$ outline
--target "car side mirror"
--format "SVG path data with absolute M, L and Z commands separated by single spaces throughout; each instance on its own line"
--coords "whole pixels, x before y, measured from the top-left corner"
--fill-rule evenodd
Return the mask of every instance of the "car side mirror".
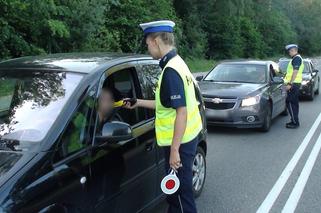
M 319 71 L 317 70 L 313 70 L 311 74 L 313 77 L 317 76 L 317 75 Z
M 113 122 L 109 122 L 105 124 L 104 125 L 101 132 L 101 135 L 98 135 L 95 137 L 97 145 L 99 145 L 105 142 L 116 143 L 121 141 L 128 140 L 133 138 L 132 131 L 132 130 L 129 124 L 122 122 L 115 121 Z
M 272 84 L 283 84 L 284 82 L 284 80 L 280 77 L 273 77 Z
M 196 79 L 198 81 L 202 81 L 203 79 L 203 75 L 199 75 L 201 76 L 197 76 Z

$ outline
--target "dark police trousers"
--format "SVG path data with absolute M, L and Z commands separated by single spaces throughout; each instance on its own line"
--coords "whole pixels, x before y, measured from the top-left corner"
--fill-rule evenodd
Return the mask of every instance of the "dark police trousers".
M 195 157 L 198 143 L 198 137 L 197 137 L 190 142 L 180 145 L 179 153 L 181 161 L 183 166 L 178 169 L 178 173 L 177 175 L 180 181 L 180 186 L 178 191 L 172 195 L 167 195 L 167 201 L 169 205 L 168 213 L 197 213 L 196 206 L 193 191 L 193 186 L 192 181 L 193 175 L 192 168 L 194 157 Z M 170 152 L 170 147 L 164 147 L 165 155 L 165 167 L 166 171 L 170 170 L 169 162 Z
M 294 83 L 293 82 L 291 89 L 287 92 L 287 96 L 286 103 L 287 109 L 291 117 L 291 121 L 294 123 L 299 125 L 299 116 L 298 118 L 299 110 L 299 94 L 300 84 Z

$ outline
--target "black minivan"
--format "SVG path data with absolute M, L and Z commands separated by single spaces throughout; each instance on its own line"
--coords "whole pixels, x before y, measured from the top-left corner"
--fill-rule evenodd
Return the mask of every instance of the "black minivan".
M 130 110 L 122 108 L 116 110 L 121 120 L 108 122 L 103 125 L 101 134 L 96 134 L 97 126 L 97 101 L 103 86 L 107 84 L 116 89 L 123 98 L 135 98 L 154 99 L 154 90 L 160 70 L 158 61 L 143 55 L 134 55 L 99 53 L 79 53 L 75 54 L 56 54 L 48 56 L 28 57 L 10 60 L 0 63 L 0 212 L 147 212 L 164 197 L 160 188 L 160 181 L 165 175 L 163 151 L 156 145 L 154 129 L 154 111 L 145 109 Z M 206 127 L 203 101 L 200 105 L 204 129 L 199 135 L 200 141 L 193 167 L 194 174 L 193 181 L 195 196 L 200 194 L 204 186 L 206 171 L 205 157 L 207 148 L 206 141 Z M 196 92 L 201 98 L 199 89 L 196 85 Z

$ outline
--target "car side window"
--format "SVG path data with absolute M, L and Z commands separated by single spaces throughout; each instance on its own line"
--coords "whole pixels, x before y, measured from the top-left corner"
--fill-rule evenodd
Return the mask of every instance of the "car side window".
M 104 83 L 104 87 L 108 87 L 113 91 L 114 95 L 116 101 L 126 98 L 141 98 L 140 86 L 139 86 L 135 68 L 128 68 L 116 72 L 107 77 Z M 131 125 L 134 125 L 141 121 L 145 119 L 145 114 L 144 109 L 138 108 L 131 110 L 123 108 L 118 108 L 117 111 L 122 121 L 127 123 Z
M 5 84 L 4 83 L 0 84 L 0 116 L 5 115 L 7 114 L 10 108 L 10 106 L 12 102 L 14 96 L 15 86 L 15 80 L 11 79 L 13 80 L 7 80 Z M 0 120 L 1 122 L 1 118 Z
M 315 69 L 312 62 L 311 64 L 310 62 L 311 71 L 313 72 Z
M 143 96 L 144 98 L 153 100 L 154 98 L 155 100 L 155 93 L 156 87 L 160 73 L 161 73 L 161 69 L 158 64 L 144 64 L 139 68 L 141 68 L 139 73 L 138 74 L 142 90 Z
M 155 93 L 158 80 L 159 77 L 161 72 L 161 69 L 158 64 L 143 64 L 139 65 L 139 70 L 138 75 L 140 86 L 141 84 L 143 98 L 145 99 L 154 100 L 155 98 Z M 151 118 L 155 116 L 155 110 L 147 110 L 148 118 Z
M 283 72 L 280 67 L 279 64 L 273 62 L 271 63 L 272 69 L 270 74 L 272 75 L 271 78 L 272 76 L 272 81 L 274 77 L 283 77 L 284 75 L 285 74 L 281 72 Z
M 69 122 L 60 138 L 59 147 L 59 156 L 56 156 L 56 159 L 61 159 L 70 155 L 78 151 L 87 146 L 90 142 L 92 138 L 93 129 L 94 127 L 92 123 L 93 114 L 92 114 L 94 106 L 94 98 L 91 96 L 89 96 L 83 100 L 77 109 L 73 114 L 71 119 Z
M 269 69 L 269 77 L 270 77 L 269 81 L 273 81 L 273 79 L 276 75 L 276 71 L 272 64 L 270 64 Z

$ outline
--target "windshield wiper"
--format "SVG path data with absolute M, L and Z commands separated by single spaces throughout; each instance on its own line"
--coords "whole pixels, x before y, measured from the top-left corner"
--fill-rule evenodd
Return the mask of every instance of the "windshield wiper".
M 226 82 L 239 83 L 246 83 L 246 82 L 234 80 L 231 80 L 227 81 L 223 81 L 221 82 Z

